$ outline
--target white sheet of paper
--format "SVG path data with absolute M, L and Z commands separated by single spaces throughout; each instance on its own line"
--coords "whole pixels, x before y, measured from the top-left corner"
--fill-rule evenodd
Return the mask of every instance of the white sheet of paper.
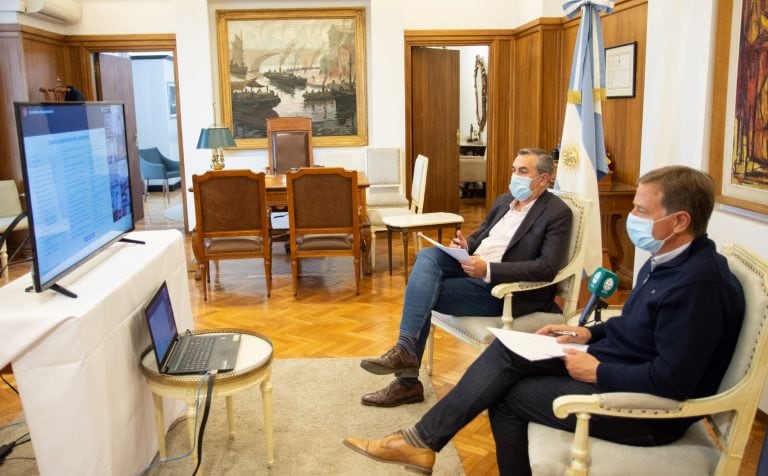
M 586 351 L 588 346 L 584 344 L 577 344 L 573 343 L 563 344 L 557 342 L 556 337 L 489 327 L 488 328 L 506 347 L 519 355 L 531 361 L 542 360 L 565 355 L 564 348 L 570 348 L 582 351 Z
M 440 249 L 455 259 L 459 262 L 467 260 L 471 257 L 470 256 L 465 248 L 453 248 L 445 246 L 438 242 L 419 232 L 418 235 L 423 239 L 427 241 Z

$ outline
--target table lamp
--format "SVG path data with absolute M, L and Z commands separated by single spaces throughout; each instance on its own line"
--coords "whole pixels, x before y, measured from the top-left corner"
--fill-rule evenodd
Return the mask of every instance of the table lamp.
M 220 170 L 224 169 L 224 157 L 222 148 L 236 146 L 235 141 L 231 132 L 228 126 L 218 126 L 216 125 L 201 129 L 200 136 L 197 145 L 197 149 L 213 149 L 213 153 L 211 161 L 211 169 L 216 170 Z

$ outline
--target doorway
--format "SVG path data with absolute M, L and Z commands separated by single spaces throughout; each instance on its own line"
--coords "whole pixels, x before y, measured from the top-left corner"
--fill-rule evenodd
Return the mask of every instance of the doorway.
M 94 98 L 101 99 L 104 93 L 124 95 L 126 104 L 133 103 L 138 118 L 134 121 L 136 131 L 132 138 L 133 144 L 129 144 L 129 160 L 132 176 L 138 179 L 134 187 L 138 194 L 138 201 L 147 212 L 143 228 L 177 228 L 188 233 L 189 227 L 185 213 L 175 214 L 169 208 L 186 209 L 185 178 L 181 131 L 181 119 L 179 97 L 178 68 L 176 62 L 176 41 L 174 35 L 136 35 L 129 38 L 116 36 L 100 36 L 81 41 L 81 62 L 91 66 L 91 75 L 83 80 Z M 150 182 L 149 199 L 144 202 L 138 150 L 156 147 L 169 159 L 178 161 L 179 178 L 171 181 L 171 193 L 166 197 L 160 189 L 155 189 L 163 182 Z M 104 68 L 103 61 L 97 61 L 101 54 L 101 60 L 119 58 L 119 60 L 109 63 L 129 63 L 121 67 L 130 69 L 130 73 L 122 73 L 123 78 L 114 77 L 116 73 L 112 70 L 112 80 L 104 74 L 109 70 Z M 153 86 L 144 86 L 144 81 L 133 72 L 147 68 L 157 70 Z M 150 97 L 151 102 L 156 103 L 158 116 L 147 124 L 147 120 L 142 120 L 145 108 L 144 103 Z M 115 87 L 115 83 L 127 81 L 127 76 L 133 84 L 129 87 Z M 140 66 L 146 61 L 153 66 Z M 165 146 L 155 146 L 155 142 Z
M 185 229 L 181 188 L 181 169 L 177 115 L 175 69 L 173 51 L 145 51 L 141 52 L 99 52 L 94 54 L 95 83 L 98 100 L 116 100 L 124 103 L 126 111 L 126 126 L 129 138 L 129 148 L 138 154 L 138 167 L 131 167 L 132 176 L 140 180 L 132 180 L 134 203 L 142 204 L 144 226 L 148 227 Z
M 456 151 L 434 159 L 430 156 L 429 185 L 445 198 L 426 205 L 425 210 L 448 211 L 458 207 L 460 193 L 459 180 L 459 158 L 462 150 L 483 161 L 485 182 L 484 195 L 480 200 L 488 207 L 497 194 L 506 188 L 506 182 L 509 178 L 508 154 L 511 149 L 511 135 L 508 130 L 511 119 L 511 75 L 508 71 L 513 52 L 514 39 L 511 31 L 467 30 L 441 31 L 437 32 L 427 31 L 405 31 L 405 60 L 406 170 L 412 170 L 415 158 L 420 152 L 417 148 L 423 147 L 425 135 L 435 135 L 446 143 L 444 150 L 449 150 L 449 142 Z M 462 74 L 471 85 L 466 87 L 471 93 L 467 99 L 471 113 L 463 116 L 456 128 L 437 131 L 424 129 L 424 124 L 437 124 L 436 109 L 418 107 L 427 86 L 417 84 L 420 58 L 417 49 L 426 47 L 461 50 L 465 48 L 472 64 L 472 74 Z M 480 80 L 480 94 L 485 83 L 485 125 L 478 141 L 476 130 L 478 123 L 475 102 L 474 56 L 485 54 L 485 78 Z M 432 167 L 436 160 L 451 163 L 442 167 Z M 473 126 L 474 141 L 469 141 L 469 125 Z M 410 180 L 408 172 L 405 177 Z

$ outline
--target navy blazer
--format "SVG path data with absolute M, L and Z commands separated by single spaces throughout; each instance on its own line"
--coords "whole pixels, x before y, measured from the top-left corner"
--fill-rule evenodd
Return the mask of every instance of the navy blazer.
M 489 263 L 491 284 L 525 281 L 551 281 L 566 262 L 572 221 L 572 211 L 560 198 L 548 191 L 538 197 L 509 243 L 500 263 Z M 545 288 L 516 293 L 513 300 L 513 317 L 536 312 L 562 312 L 554 300 L 556 293 L 556 284 Z M 497 198 L 483 223 L 467 240 L 469 254 L 473 253 L 494 226 L 507 212 L 514 199 L 510 193 L 505 193 Z

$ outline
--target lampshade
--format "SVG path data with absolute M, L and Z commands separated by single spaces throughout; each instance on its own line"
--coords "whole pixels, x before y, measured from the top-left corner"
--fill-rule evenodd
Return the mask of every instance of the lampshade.
M 211 164 L 212 170 L 222 170 L 224 167 L 224 157 L 222 147 L 230 147 L 236 145 L 232 134 L 229 128 L 225 126 L 212 126 L 207 128 L 201 129 L 201 131 L 197 146 L 197 149 L 213 149 Z
M 213 149 L 221 147 L 231 147 L 236 145 L 233 136 L 229 127 L 223 126 L 210 126 L 212 127 L 202 129 L 198 140 L 197 149 Z

